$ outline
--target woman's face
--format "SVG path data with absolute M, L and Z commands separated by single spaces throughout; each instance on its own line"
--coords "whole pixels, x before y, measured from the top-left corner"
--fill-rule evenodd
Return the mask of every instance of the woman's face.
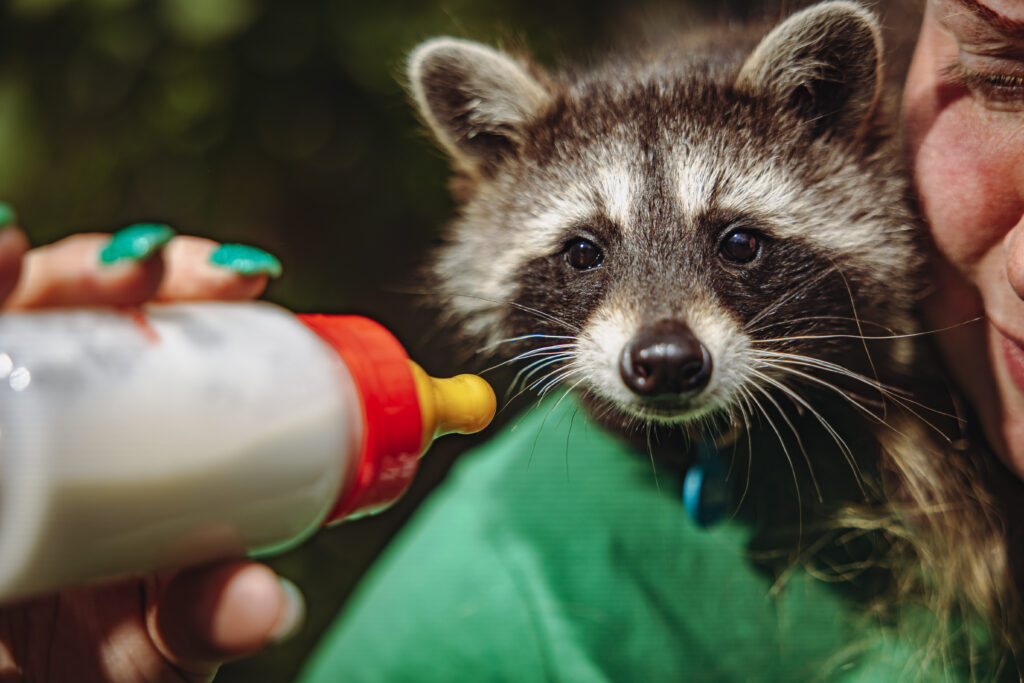
M 938 250 L 934 290 L 926 305 L 932 328 L 959 327 L 937 335 L 946 361 L 981 418 L 986 435 L 1009 467 L 1024 479 L 1024 0 L 928 0 L 926 15 L 908 79 L 904 105 L 906 132 L 919 197 Z

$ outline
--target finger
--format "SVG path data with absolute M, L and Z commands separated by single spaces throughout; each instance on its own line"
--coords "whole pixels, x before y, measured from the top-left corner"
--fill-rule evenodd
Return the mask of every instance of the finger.
M 147 615 L 147 624 L 154 642 L 168 660 L 181 670 L 199 676 L 211 674 L 221 662 L 253 653 L 273 642 L 277 642 L 293 635 L 301 625 L 306 610 L 302 597 L 295 585 L 277 577 L 267 566 L 245 561 L 237 561 L 216 566 L 188 570 L 176 575 L 161 589 L 154 608 Z
M 20 229 L 12 225 L 0 229 L 0 305 L 5 301 L 17 284 L 22 268 L 22 260 L 29 247 L 28 240 Z
M 269 276 L 275 277 L 280 274 L 280 262 L 270 254 L 258 249 L 241 245 L 221 245 L 211 240 L 197 237 L 177 237 L 164 250 L 166 269 L 164 277 L 156 296 L 157 300 L 239 300 L 256 298 L 265 290 Z
M 159 251 L 174 233 L 166 226 L 144 224 L 129 227 L 112 236 L 100 234 L 77 234 L 49 245 L 32 250 L 25 256 L 20 280 L 6 303 L 7 308 L 31 308 L 61 306 L 101 305 L 123 306 L 140 304 L 153 297 L 164 274 L 164 264 Z

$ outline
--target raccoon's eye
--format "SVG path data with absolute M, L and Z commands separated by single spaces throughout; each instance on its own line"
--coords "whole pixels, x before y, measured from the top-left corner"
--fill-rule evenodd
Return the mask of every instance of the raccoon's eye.
M 758 235 L 752 231 L 737 229 L 728 232 L 720 244 L 719 252 L 723 258 L 736 263 L 744 264 L 753 261 L 760 253 L 761 247 Z
M 573 268 L 579 270 L 589 270 L 600 266 L 603 259 L 603 254 L 599 247 L 587 240 L 583 239 L 575 239 L 566 244 L 565 255 L 566 262 Z

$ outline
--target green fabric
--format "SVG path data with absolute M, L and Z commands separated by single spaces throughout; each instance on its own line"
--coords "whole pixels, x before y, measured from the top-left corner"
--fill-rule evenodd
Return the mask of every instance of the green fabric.
M 863 625 L 830 587 L 798 572 L 778 591 L 744 559 L 747 531 L 741 524 L 724 523 L 711 530 L 698 529 L 687 517 L 678 496 L 681 482 L 660 472 L 656 479 L 650 460 L 631 451 L 589 422 L 578 406 L 568 399 L 539 406 L 476 452 L 467 454 L 389 549 L 325 637 L 300 680 L 310 683 L 342 681 L 889 681 L 919 678 L 923 670 L 905 645 Z

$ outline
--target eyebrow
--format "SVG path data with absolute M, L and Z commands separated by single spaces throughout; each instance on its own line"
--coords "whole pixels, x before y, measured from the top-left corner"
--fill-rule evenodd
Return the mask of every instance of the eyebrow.
M 1024 39 L 1024 21 L 1017 21 L 1004 16 L 996 12 L 989 7 L 981 3 L 980 0 L 955 0 L 955 2 L 990 24 L 1002 33 L 1011 37 Z

